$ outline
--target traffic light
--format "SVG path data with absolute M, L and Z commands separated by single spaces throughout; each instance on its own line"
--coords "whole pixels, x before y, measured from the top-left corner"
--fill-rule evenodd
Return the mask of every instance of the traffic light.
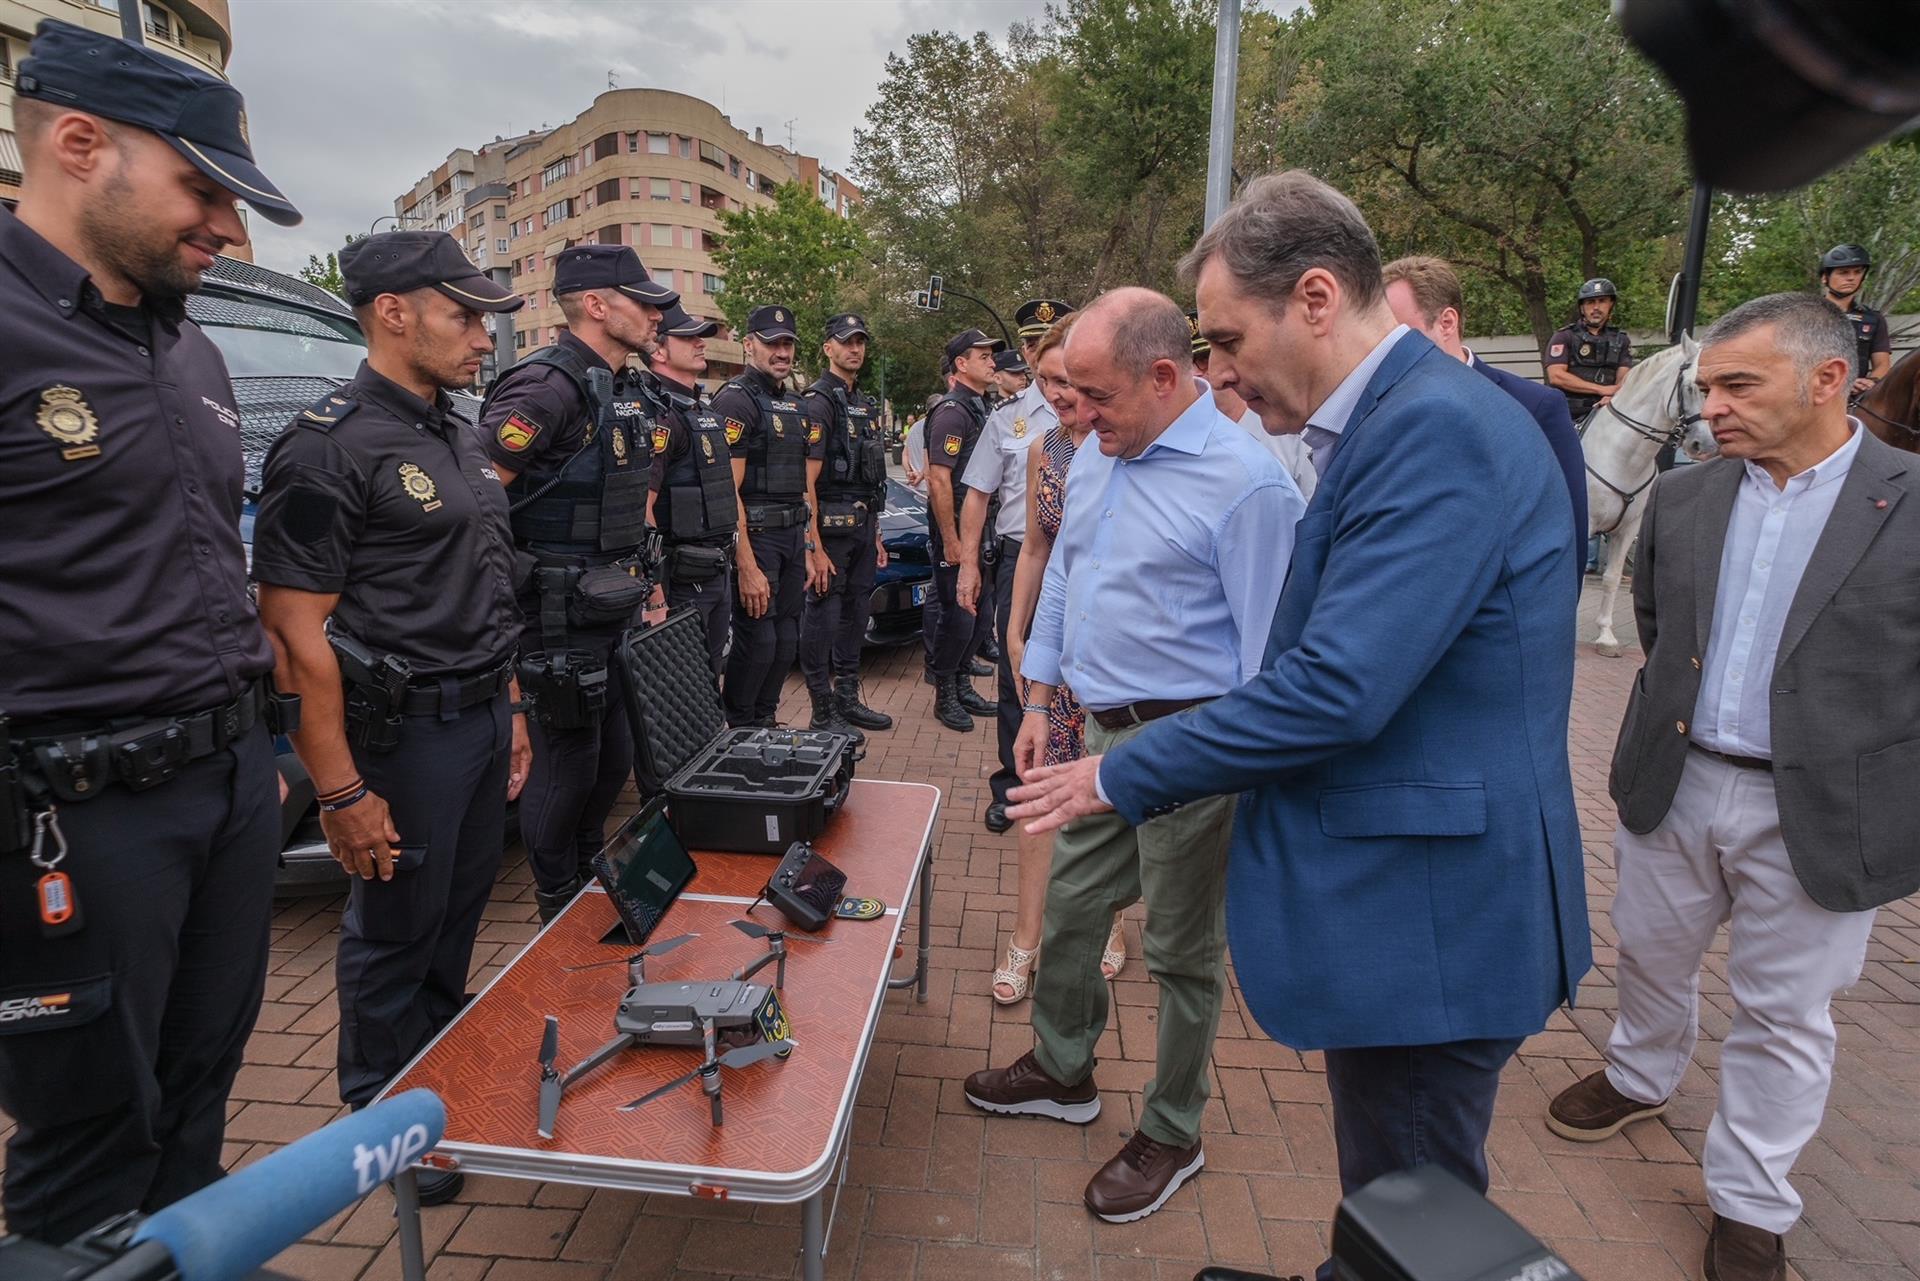
M 926 290 L 914 292 L 913 299 L 913 306 L 918 309 L 931 311 L 930 292 Z
M 941 275 L 930 275 L 930 282 L 927 294 L 927 309 L 936 312 L 942 310 L 943 296 L 943 279 Z

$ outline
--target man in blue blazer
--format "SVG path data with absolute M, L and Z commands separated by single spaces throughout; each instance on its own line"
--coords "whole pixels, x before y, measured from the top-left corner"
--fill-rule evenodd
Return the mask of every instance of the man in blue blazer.
M 1272 431 L 1303 431 L 1322 481 L 1304 516 L 1259 676 L 1214 702 L 1155 722 L 1110 754 L 1033 772 L 1012 813 L 1041 831 L 1110 807 L 1135 824 L 1206 795 L 1243 792 L 1229 861 L 1228 916 L 1232 952 L 1249 1009 L 1268 1034 L 1297 1049 L 1324 1049 L 1343 1187 L 1351 1191 L 1390 1171 L 1436 1162 L 1484 1191 L 1484 1145 L 1501 1067 L 1572 993 L 1590 963 L 1590 939 L 1567 745 L 1574 653 L 1575 546 L 1569 501 L 1541 432 L 1512 398 L 1391 319 L 1376 244 L 1357 207 L 1319 180 L 1295 171 L 1256 179 L 1188 254 L 1217 384 L 1235 388 Z
M 1387 304 L 1395 320 L 1427 336 L 1441 351 L 1468 365 L 1521 404 L 1534 419 L 1557 459 L 1572 503 L 1574 532 L 1577 550 L 1575 575 L 1583 576 L 1588 520 L 1586 476 L 1582 445 L 1564 394 L 1485 363 L 1463 344 L 1464 310 L 1463 292 L 1456 273 L 1448 263 L 1436 257 L 1417 255 L 1390 261 L 1383 270 Z

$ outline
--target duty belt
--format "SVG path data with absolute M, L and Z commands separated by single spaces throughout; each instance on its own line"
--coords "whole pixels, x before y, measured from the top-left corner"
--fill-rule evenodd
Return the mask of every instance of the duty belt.
M 493 668 L 473 675 L 444 677 L 436 680 L 421 680 L 410 683 L 400 698 L 399 714 L 418 716 L 453 713 L 487 702 L 508 686 L 514 670 L 514 664 L 509 660 Z
M 809 514 L 804 500 L 791 502 L 758 504 L 744 503 L 748 528 L 766 530 L 783 529 L 805 524 Z
M 15 742 L 30 792 L 39 783 L 61 801 L 76 802 L 93 798 L 109 783 L 118 782 L 137 792 L 170 780 L 183 766 L 222 751 L 246 735 L 273 705 L 277 713 L 268 719 L 288 731 L 297 726 L 297 698 L 274 694 L 264 681 L 254 681 L 233 701 L 200 712 L 115 727 L 110 725 L 63 734 L 35 734 L 29 725 Z

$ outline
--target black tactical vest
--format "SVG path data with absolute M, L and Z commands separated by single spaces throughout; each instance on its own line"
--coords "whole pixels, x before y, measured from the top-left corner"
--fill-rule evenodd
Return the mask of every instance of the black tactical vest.
M 578 352 L 563 344 L 541 349 L 520 364 L 550 364 L 565 373 L 578 387 L 591 425 L 581 446 L 570 456 L 518 475 L 508 488 L 514 541 L 556 554 L 588 556 L 604 552 L 628 553 L 643 543 L 650 466 L 649 441 L 645 402 L 630 381 L 617 388 L 612 371 L 589 364 Z
M 1844 314 L 1854 330 L 1858 347 L 1858 362 L 1855 372 L 1855 377 L 1866 377 L 1871 371 L 1874 336 L 1882 314 L 1868 307 L 1856 305 L 1845 309 Z
M 821 501 L 864 501 L 883 508 L 886 496 L 886 470 L 885 447 L 872 398 L 859 390 L 849 394 L 844 383 L 830 374 L 816 381 L 806 392 L 827 410 L 822 471 L 817 486 Z
M 759 502 L 792 503 L 805 501 L 807 494 L 806 474 L 808 423 L 799 402 L 787 395 L 774 396 L 759 373 L 749 371 L 727 384 L 746 393 L 753 403 L 760 422 L 748 425 L 750 442 L 744 480 L 739 492 L 743 499 Z
M 982 432 L 987 416 L 983 397 L 958 383 L 929 411 L 925 429 L 930 459 L 936 450 L 945 453 L 944 429 L 936 432 L 934 418 L 943 403 L 951 402 L 960 405 L 966 412 L 969 423 L 960 448 L 952 457 L 953 485 L 957 504 L 964 489 L 961 479 Z M 942 419 L 951 419 L 947 413 Z
M 1598 335 L 1591 334 L 1582 324 L 1577 323 L 1569 328 L 1568 370 L 1575 376 L 1600 385 L 1614 385 L 1618 380 L 1620 362 L 1630 357 L 1631 339 L 1626 332 L 1611 325 L 1605 326 Z
M 722 421 L 696 398 L 661 384 L 657 387 L 669 405 L 668 413 L 687 432 L 687 449 L 668 463 L 655 502 L 656 524 L 669 545 L 690 542 L 721 543 L 730 541 L 737 529 L 738 515 L 730 454 Z M 656 453 L 666 449 L 667 427 L 659 425 L 654 428 L 653 445 Z

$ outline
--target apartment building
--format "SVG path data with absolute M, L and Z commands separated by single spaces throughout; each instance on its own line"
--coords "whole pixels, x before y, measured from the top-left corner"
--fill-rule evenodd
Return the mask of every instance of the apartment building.
M 0 200 L 10 204 L 19 198 L 21 161 L 12 115 L 16 69 L 27 55 L 34 29 L 43 18 L 53 18 L 118 37 L 123 32 L 121 5 L 139 4 L 143 41 L 150 47 L 223 77 L 233 46 L 227 0 L 0 0 Z M 243 247 L 232 255 L 250 260 L 250 252 Z
M 720 235 L 720 213 L 768 203 L 781 184 L 800 180 L 843 216 L 859 201 L 858 189 L 813 159 L 765 143 L 760 129 L 750 137 L 709 102 L 661 88 L 609 89 L 576 119 L 539 133 L 501 140 L 475 151 L 456 151 L 393 204 L 400 226 L 436 226 L 460 236 L 474 261 L 529 301 L 512 319 L 511 351 L 520 355 L 555 341 L 565 324 L 551 293 L 554 259 L 563 249 L 578 243 L 630 244 L 655 276 L 679 292 L 689 313 L 723 320 L 717 297 L 725 285 L 712 256 Z M 743 368 L 739 342 L 722 336 L 708 342 L 710 388 Z M 465 214 L 464 233 L 448 217 L 455 205 Z M 513 359 L 503 349 L 502 368 Z

